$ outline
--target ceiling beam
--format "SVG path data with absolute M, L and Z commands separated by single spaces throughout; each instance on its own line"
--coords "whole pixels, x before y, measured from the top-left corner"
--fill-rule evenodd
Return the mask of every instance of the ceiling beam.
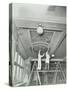
M 60 22 L 55 23 L 51 22 L 43 22 L 37 21 L 23 20 L 16 20 L 15 23 L 17 30 L 24 28 L 22 29 L 28 29 L 26 30 L 30 29 L 31 31 L 31 29 L 36 30 L 36 29 L 40 23 L 41 25 L 42 23 L 43 29 L 52 30 L 57 30 L 55 31 L 60 30 L 58 31 L 62 30 L 62 31 L 66 30 L 66 24 L 58 23 Z
M 18 38 L 25 52 L 26 56 L 26 57 L 23 58 L 25 58 L 28 56 L 26 52 L 25 48 L 22 42 L 18 33 L 17 34 Z M 17 44 L 19 45 L 18 41 Z
M 37 22 L 38 23 L 39 22 L 44 23 L 48 22 L 46 23 L 53 23 L 66 24 L 66 17 L 61 17 L 51 16 L 47 15 L 45 18 L 41 18 L 43 19 L 36 17 L 38 18 L 28 17 L 24 18 L 26 19 L 22 18 L 15 18 L 16 23 L 18 20 L 18 22 L 22 21 L 27 22 Z
M 18 31 L 22 30 L 20 31 L 24 30 L 35 31 L 37 31 L 37 27 L 28 27 L 20 26 L 18 27 L 19 26 L 16 27 Z M 57 29 L 51 28 L 43 28 L 44 32 L 49 32 L 47 31 L 55 32 L 53 31 L 58 32 L 58 31 L 61 32 L 65 30 L 58 28 L 60 29 L 56 28 Z
M 62 43 L 62 42 L 65 37 L 66 33 L 64 32 L 63 32 L 60 38 L 59 39 L 59 40 L 55 46 L 54 48 L 53 46 L 53 50 L 51 50 L 50 54 L 55 53 L 58 48 Z M 57 37 L 58 39 L 58 36 Z M 53 42 L 54 44 L 54 41 Z
M 31 46 L 30 46 L 32 50 L 31 54 L 34 55 L 33 47 L 31 39 L 30 31 L 28 29 L 28 35 L 29 41 Z

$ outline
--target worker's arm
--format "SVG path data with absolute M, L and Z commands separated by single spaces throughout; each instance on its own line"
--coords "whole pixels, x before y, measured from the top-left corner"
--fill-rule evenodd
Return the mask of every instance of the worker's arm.
M 41 57 L 45 56 L 43 55 L 45 54 L 41 55 Z

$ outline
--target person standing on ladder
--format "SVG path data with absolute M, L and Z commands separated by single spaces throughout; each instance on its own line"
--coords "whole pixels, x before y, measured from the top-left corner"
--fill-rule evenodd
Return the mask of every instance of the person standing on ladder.
M 41 50 L 39 50 L 38 57 L 38 65 L 37 70 L 41 70 L 41 59 L 44 55 L 45 54 L 42 55 L 40 54 Z
M 48 49 L 46 52 L 46 57 L 45 61 L 46 65 L 45 63 L 45 70 L 47 68 L 49 71 L 49 68 L 50 56 L 48 52 Z

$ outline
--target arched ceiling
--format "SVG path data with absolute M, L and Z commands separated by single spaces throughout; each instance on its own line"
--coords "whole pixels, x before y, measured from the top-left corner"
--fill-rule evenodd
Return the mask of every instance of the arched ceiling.
M 20 39 L 18 45 L 18 47 L 20 47 L 18 51 L 20 52 L 23 57 L 24 55 L 26 59 L 27 57 L 31 56 L 35 58 L 37 58 L 37 56 L 39 49 L 43 50 L 41 51 L 45 53 L 49 47 L 50 49 L 50 54 L 53 54 L 55 51 L 55 53 L 57 57 L 60 56 L 60 57 L 64 54 L 66 53 L 58 53 L 62 51 L 61 50 L 64 51 L 62 50 L 63 48 L 65 52 L 66 48 L 65 47 L 66 44 L 65 41 L 63 41 L 63 40 L 65 37 L 65 32 L 63 31 L 54 31 L 56 30 L 51 31 L 45 30 L 45 31 L 42 36 L 39 36 L 37 32 L 34 30 L 32 30 L 32 31 L 28 29 L 29 30 L 25 29 L 22 29 L 20 30 L 21 29 L 17 30 L 19 38 L 18 36 L 18 39 Z M 21 46 L 20 44 L 21 41 Z M 62 40 L 63 42 L 62 44 Z M 60 48 L 59 46 L 60 44 Z M 24 48 L 24 52 L 23 50 Z M 59 50 L 61 51 L 58 51 Z
M 19 37 L 17 38 L 19 39 L 18 42 L 18 50 L 23 57 L 26 58 L 30 56 L 32 56 L 36 57 L 38 56 L 34 53 L 34 49 L 36 51 L 38 51 L 38 48 L 43 47 L 42 50 L 46 51 L 49 46 L 51 49 L 50 53 L 51 52 L 52 54 L 55 50 L 56 57 L 59 57 L 59 53 L 60 54 L 60 58 L 61 58 L 63 54 L 61 52 L 60 48 L 65 50 L 66 51 L 66 49 L 67 48 L 63 48 L 66 46 L 66 44 L 65 42 L 61 43 L 64 38 L 66 30 L 66 7 L 62 6 L 55 6 L 39 5 L 23 4 L 13 4 L 14 8 L 13 6 L 13 18 L 15 23 L 16 29 L 17 32 Z M 43 25 L 44 33 L 42 36 L 39 36 L 36 31 L 37 27 L 40 22 Z M 63 44 L 64 45 L 61 45 L 59 46 L 59 44 L 61 44 Z M 58 51 L 58 47 L 59 49 Z

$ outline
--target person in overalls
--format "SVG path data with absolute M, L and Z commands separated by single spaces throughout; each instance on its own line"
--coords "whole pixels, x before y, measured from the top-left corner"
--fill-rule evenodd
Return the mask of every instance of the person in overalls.
M 45 54 L 42 55 L 40 54 L 41 50 L 39 50 L 38 57 L 38 65 L 37 70 L 41 70 L 41 59 L 44 55 Z
M 46 51 L 46 55 L 45 64 L 45 69 L 49 70 L 49 68 L 50 56 L 48 52 L 49 51 Z

